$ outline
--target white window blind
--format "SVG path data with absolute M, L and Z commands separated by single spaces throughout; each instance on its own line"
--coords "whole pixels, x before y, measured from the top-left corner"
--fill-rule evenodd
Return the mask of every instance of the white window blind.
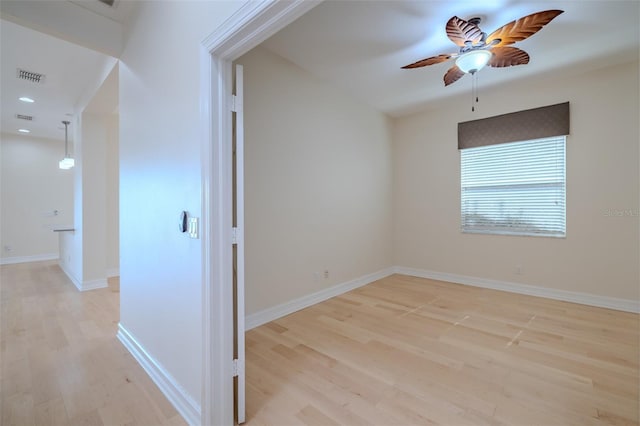
M 461 150 L 461 196 L 462 232 L 564 237 L 566 233 L 565 170 L 565 154 L 566 136 L 470 148 Z

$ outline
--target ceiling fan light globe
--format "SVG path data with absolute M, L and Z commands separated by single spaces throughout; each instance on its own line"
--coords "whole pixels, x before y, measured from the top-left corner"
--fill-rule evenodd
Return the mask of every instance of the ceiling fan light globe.
M 456 59 L 456 64 L 460 70 L 466 73 L 474 73 L 480 70 L 488 63 L 492 56 L 491 52 L 487 50 L 473 50 L 463 54 Z

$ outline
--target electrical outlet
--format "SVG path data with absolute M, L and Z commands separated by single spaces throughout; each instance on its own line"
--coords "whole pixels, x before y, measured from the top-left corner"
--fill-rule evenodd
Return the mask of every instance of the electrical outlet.
M 329 271 L 328 269 L 324 271 L 324 279 L 329 279 Z
M 524 273 L 524 269 L 522 265 L 516 265 L 515 269 L 514 271 L 516 275 L 523 275 Z
M 5 245 L 4 247 L 5 251 L 9 252 L 13 251 L 13 250 L 12 246 L 9 245 Z

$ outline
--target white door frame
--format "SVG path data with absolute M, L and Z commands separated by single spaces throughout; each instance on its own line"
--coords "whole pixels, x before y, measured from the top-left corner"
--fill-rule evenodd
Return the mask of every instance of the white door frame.
M 201 82 L 200 113 L 203 125 L 202 170 L 202 202 L 203 208 L 201 226 L 203 257 L 202 313 L 203 319 L 201 425 L 234 425 L 233 388 L 233 357 L 232 226 L 232 138 L 231 115 L 232 62 L 320 3 L 320 0 L 293 0 L 289 1 L 261 0 L 247 2 L 201 43 L 200 56 L 200 78 Z

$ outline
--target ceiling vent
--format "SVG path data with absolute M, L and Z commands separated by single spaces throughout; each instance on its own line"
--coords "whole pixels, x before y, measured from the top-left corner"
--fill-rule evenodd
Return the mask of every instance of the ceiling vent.
M 43 74 L 30 71 L 18 68 L 17 71 L 17 78 L 23 80 L 24 80 L 35 83 L 44 83 L 45 79 L 45 75 Z
M 114 7 L 116 2 L 116 0 L 97 0 L 100 2 L 110 7 Z
M 33 121 L 34 119 L 34 117 L 29 115 L 17 114 L 15 116 L 17 119 L 29 121 Z

